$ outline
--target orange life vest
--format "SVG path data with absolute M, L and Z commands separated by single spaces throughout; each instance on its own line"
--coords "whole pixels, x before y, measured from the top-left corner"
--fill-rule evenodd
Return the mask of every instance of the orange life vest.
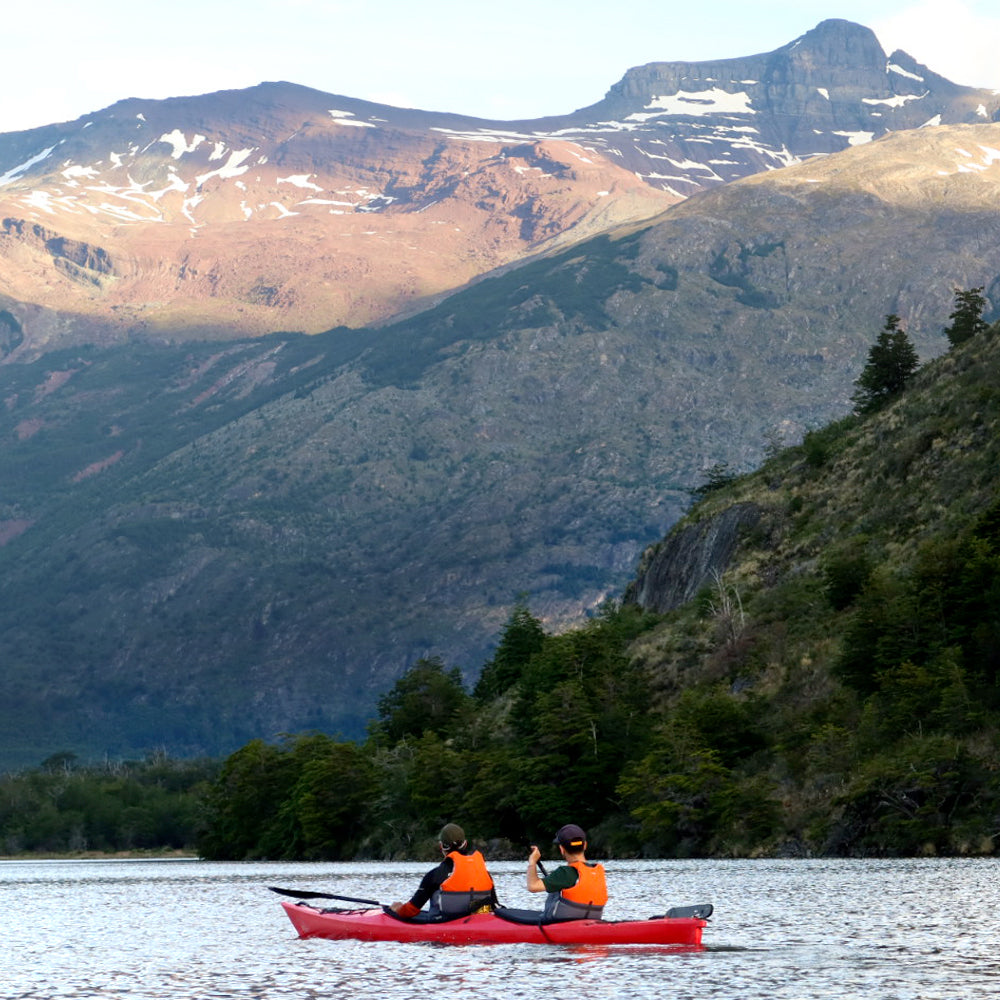
M 578 878 L 574 885 L 559 892 L 550 893 L 544 911 L 543 921 L 554 921 L 580 919 L 600 919 L 608 897 L 604 867 L 600 864 L 579 861 L 567 863 L 577 872 Z
M 479 851 L 475 851 L 471 854 L 463 854 L 454 850 L 447 855 L 453 861 L 453 871 L 441 885 L 441 890 L 451 892 L 490 892 L 494 886 L 493 881 L 487 870 L 483 856 Z
M 562 898 L 576 904 L 602 907 L 607 903 L 608 895 L 604 868 L 600 863 L 591 864 L 584 862 L 573 862 L 569 865 L 578 872 L 578 879 L 575 885 L 561 892 Z
M 474 912 L 484 906 L 491 906 L 494 884 L 481 853 L 475 850 L 472 854 L 463 854 L 458 851 L 452 851 L 447 856 L 453 863 L 452 872 L 434 895 L 433 901 L 442 914 L 450 915 Z

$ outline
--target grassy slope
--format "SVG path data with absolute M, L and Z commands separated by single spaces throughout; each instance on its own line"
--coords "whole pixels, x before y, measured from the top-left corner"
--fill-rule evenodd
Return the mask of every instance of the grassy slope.
M 722 578 L 635 643 L 633 653 L 653 672 L 663 712 L 662 742 L 674 750 L 700 731 L 688 748 L 716 750 L 754 801 L 775 806 L 780 821 L 721 823 L 712 835 L 691 831 L 691 848 L 724 853 L 750 850 L 992 852 L 1000 812 L 1000 753 L 996 750 L 1000 720 L 995 663 L 997 621 L 985 592 L 997 589 L 996 550 L 982 575 L 983 611 L 974 628 L 987 638 L 978 648 L 963 640 L 953 621 L 963 610 L 955 604 L 973 534 L 989 538 L 1000 482 L 1000 333 L 996 326 L 985 336 L 927 364 L 893 406 L 866 419 L 850 417 L 808 435 L 804 444 L 773 455 L 759 470 L 715 492 L 690 512 L 687 521 L 713 517 L 733 503 L 752 502 L 763 510 L 761 523 L 741 540 L 738 554 Z M 892 641 L 908 654 L 905 663 L 892 660 Z M 852 643 L 855 666 L 848 677 L 843 663 Z M 683 800 L 673 784 L 660 795 Z M 977 657 L 972 648 L 993 650 Z

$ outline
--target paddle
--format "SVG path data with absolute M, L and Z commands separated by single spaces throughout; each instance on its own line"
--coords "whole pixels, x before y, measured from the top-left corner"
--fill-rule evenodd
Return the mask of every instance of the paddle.
M 536 863 L 536 869 L 537 871 L 543 879 L 547 877 L 547 872 L 540 858 Z M 539 923 L 538 926 L 542 936 L 549 944 L 553 943 L 543 924 Z
M 269 886 L 270 890 L 279 894 L 304 899 L 315 899 L 319 898 L 337 900 L 371 905 L 377 907 L 383 906 L 379 901 L 345 896 L 321 892 L 291 889 Z

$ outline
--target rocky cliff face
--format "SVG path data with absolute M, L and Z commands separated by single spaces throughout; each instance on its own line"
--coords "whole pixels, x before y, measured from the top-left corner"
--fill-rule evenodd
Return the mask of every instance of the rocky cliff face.
M 705 586 L 721 576 L 728 567 L 742 534 L 756 526 L 761 516 L 760 508 L 755 504 L 745 503 L 732 505 L 716 515 L 697 522 L 686 523 L 677 527 L 658 544 L 645 552 L 639 566 L 636 577 L 625 590 L 624 599 L 647 610 L 663 613 L 678 607 L 690 600 Z
M 991 120 L 1000 100 L 995 94 L 952 85 L 899 52 L 887 58 L 870 30 L 844 21 L 828 21 L 773 53 L 714 63 L 656 63 L 630 70 L 601 103 L 564 116 L 525 122 L 493 122 L 386 107 L 283 83 L 167 101 L 127 100 L 78 121 L 0 137 L 0 306 L 20 325 L 21 337 L 0 339 L 6 357 L 16 361 L 66 344 L 120 342 L 129 338 L 217 338 L 377 324 L 421 309 L 485 273 L 627 223 L 651 218 L 686 197 L 742 177 L 835 152 L 894 131 L 928 124 Z

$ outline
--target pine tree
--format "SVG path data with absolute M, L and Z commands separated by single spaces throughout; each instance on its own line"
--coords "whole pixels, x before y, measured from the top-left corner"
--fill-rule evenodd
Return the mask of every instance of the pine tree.
M 915 349 L 904 331 L 899 328 L 900 316 L 889 314 L 875 344 L 870 349 L 866 366 L 854 384 L 857 388 L 852 398 L 856 414 L 870 413 L 880 408 L 899 394 L 919 366 L 919 359 Z
M 702 500 L 711 493 L 724 488 L 737 478 L 737 474 L 730 470 L 728 463 L 724 461 L 719 461 L 703 473 L 704 481 L 699 485 L 688 490 L 691 496 L 697 501 Z
M 989 325 L 981 318 L 986 304 L 982 294 L 983 286 L 966 290 L 955 289 L 955 310 L 948 316 L 952 321 L 951 326 L 945 328 L 945 333 L 951 345 L 956 346 L 985 331 Z
M 476 699 L 481 702 L 487 702 L 510 688 L 520 679 L 524 669 L 531 657 L 542 648 L 545 642 L 545 634 L 541 622 L 531 614 L 524 600 L 519 599 L 509 617 L 497 648 L 492 659 L 485 664 L 473 692 Z
M 447 668 L 439 656 L 420 658 L 395 684 L 392 690 L 378 700 L 379 720 L 372 729 L 385 735 L 391 744 L 408 737 L 418 738 L 427 732 L 447 733 L 469 697 L 464 690 L 460 671 L 457 667 Z

